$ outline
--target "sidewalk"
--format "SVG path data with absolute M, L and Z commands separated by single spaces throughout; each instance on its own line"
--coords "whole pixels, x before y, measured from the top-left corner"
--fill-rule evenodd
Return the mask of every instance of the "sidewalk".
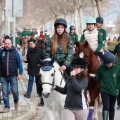
M 22 78 L 22 79 L 18 81 L 19 95 L 19 107 L 18 111 L 15 111 L 14 106 L 13 98 L 12 94 L 9 95 L 10 107 L 10 112 L 8 113 L 1 113 L 0 116 L 0 120 L 31 120 L 36 114 L 36 109 L 34 104 L 33 101 L 32 103 L 30 99 L 26 98 L 23 96 L 26 91 L 26 89 L 25 85 L 23 81 L 25 79 L 25 75 L 23 73 Z M 4 103 L 2 100 L 2 103 L 0 105 L 0 111 L 4 109 Z

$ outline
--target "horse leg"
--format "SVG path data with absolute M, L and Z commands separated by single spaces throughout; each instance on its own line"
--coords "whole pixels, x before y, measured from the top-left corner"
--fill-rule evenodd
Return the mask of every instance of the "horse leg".
M 59 114 L 59 116 L 60 120 L 63 120 L 63 114 L 64 108 L 63 110 L 62 108 L 58 110 Z
M 89 92 L 90 98 L 89 109 L 88 120 L 92 120 L 92 118 L 94 110 L 95 100 L 99 94 L 99 90 L 94 91 L 96 90 L 92 89 L 90 89 Z M 95 111 L 97 108 L 96 106 L 96 108 Z M 96 105 L 97 107 L 97 104 Z M 95 112 L 96 114 L 96 111 Z M 96 116 L 96 118 L 97 118 L 97 117 Z
M 98 106 L 101 107 L 102 103 L 101 94 L 99 92 L 98 102 Z
M 46 110 L 46 112 L 48 120 L 56 120 L 55 117 L 55 111 L 47 107 Z
M 94 104 L 95 100 L 94 102 L 92 91 L 89 90 L 90 101 L 89 106 L 89 111 L 87 120 L 92 120 L 92 118 L 94 110 Z
M 94 111 L 94 120 L 98 120 L 98 109 L 97 108 L 98 104 L 98 100 L 96 98 L 95 102 Z

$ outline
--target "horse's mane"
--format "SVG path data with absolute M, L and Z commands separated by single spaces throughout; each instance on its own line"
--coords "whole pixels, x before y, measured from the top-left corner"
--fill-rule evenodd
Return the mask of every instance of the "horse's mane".
M 89 44 L 89 42 L 87 47 L 90 53 L 90 54 L 94 56 L 94 53 L 92 49 Z

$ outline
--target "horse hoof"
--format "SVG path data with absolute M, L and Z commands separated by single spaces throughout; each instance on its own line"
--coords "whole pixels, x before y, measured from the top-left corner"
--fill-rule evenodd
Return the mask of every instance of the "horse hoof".
M 94 116 L 94 120 L 98 120 L 98 116 Z

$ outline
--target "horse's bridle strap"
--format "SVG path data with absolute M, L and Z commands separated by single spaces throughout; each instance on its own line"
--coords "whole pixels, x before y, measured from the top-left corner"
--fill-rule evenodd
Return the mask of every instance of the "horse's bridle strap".
M 55 85 L 50 83 L 45 82 L 43 84 L 42 82 L 42 86 L 44 84 L 48 84 L 52 86 Z

